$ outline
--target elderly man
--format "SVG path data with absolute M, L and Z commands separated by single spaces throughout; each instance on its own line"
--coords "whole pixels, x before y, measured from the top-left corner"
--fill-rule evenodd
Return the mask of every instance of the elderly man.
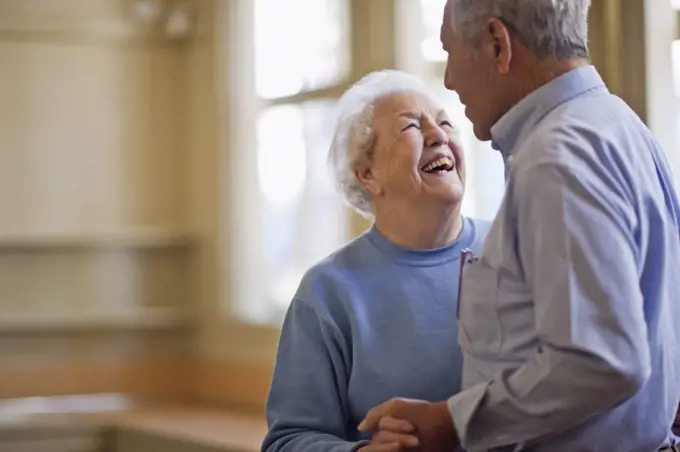
M 479 139 L 490 140 L 506 161 L 507 191 L 481 254 L 466 260 L 459 303 L 459 342 L 464 352 L 463 391 L 440 403 L 393 399 L 371 410 L 359 429 L 406 438 L 417 437 L 423 451 L 451 451 L 461 444 L 470 452 L 491 450 L 551 452 L 602 451 L 635 452 L 674 450 L 676 441 L 671 429 L 680 397 L 680 347 L 676 331 L 680 315 L 680 298 L 676 280 L 680 267 L 680 206 L 663 153 L 651 133 L 623 101 L 609 93 L 598 73 L 588 62 L 587 29 L 588 0 L 448 0 L 440 37 L 449 57 L 444 84 L 458 93 Z

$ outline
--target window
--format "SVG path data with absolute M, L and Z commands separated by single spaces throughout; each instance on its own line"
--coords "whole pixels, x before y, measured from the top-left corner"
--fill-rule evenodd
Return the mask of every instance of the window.
M 229 35 L 231 56 L 225 66 L 230 84 L 229 111 L 229 171 L 231 200 L 228 209 L 231 240 L 226 251 L 231 258 L 228 293 L 230 310 L 238 320 L 253 324 L 276 324 L 280 321 L 291 300 L 303 274 L 314 264 L 366 227 L 366 223 L 351 214 L 331 185 L 326 159 L 334 123 L 335 101 L 351 83 L 372 70 L 398 68 L 417 74 L 429 80 L 437 88 L 453 119 L 463 131 L 468 170 L 468 184 L 463 213 L 480 218 L 491 218 L 498 207 L 504 187 L 501 157 L 487 145 L 476 140 L 457 96 L 442 87 L 445 56 L 439 42 L 439 29 L 445 0 L 390 0 L 380 1 L 326 0 L 254 0 L 249 2 L 229 2 L 238 13 L 229 16 L 234 35 Z
M 269 286 L 263 296 L 275 319 L 285 311 L 305 271 L 312 265 L 329 254 L 347 240 L 345 210 L 331 183 L 326 160 L 326 153 L 331 141 L 334 107 L 333 101 L 312 100 L 303 103 L 272 106 L 264 110 L 259 117 L 257 137 L 257 162 L 260 192 L 260 207 L 263 226 L 261 240 L 263 257 L 261 277 Z
M 249 323 L 278 323 L 282 318 L 305 272 L 314 264 L 348 241 L 348 210 L 333 187 L 326 161 L 334 127 L 335 97 L 344 90 L 349 72 L 347 16 L 348 0 L 254 0 L 251 10 L 254 56 L 252 60 L 254 80 L 249 102 L 256 105 L 252 150 L 249 145 L 241 159 L 253 180 L 246 184 L 250 189 L 239 194 L 239 222 L 244 228 L 237 232 L 239 238 L 234 296 L 231 306 L 238 318 Z
M 348 60 L 347 56 L 348 40 L 346 13 L 347 0 L 254 0 L 255 58 L 255 71 L 257 94 L 263 98 L 279 98 L 334 85 L 344 80 L 348 74 Z
M 420 15 L 424 32 L 420 45 L 420 51 L 422 58 L 426 61 L 441 62 L 446 61 L 447 57 L 446 52 L 443 51 L 440 40 L 440 29 L 442 21 L 444 7 L 447 0 L 420 0 L 420 7 L 422 12 Z
M 678 27 L 678 19 L 680 11 L 680 2 L 674 0 L 666 1 L 645 0 L 644 4 L 645 36 L 645 51 L 646 81 L 645 92 L 647 112 L 647 123 L 665 151 L 676 182 L 676 189 L 680 190 L 680 127 L 680 34 Z
M 502 199 L 505 187 L 504 168 L 500 154 L 491 148 L 490 143 L 480 141 L 475 138 L 471 124 L 464 114 L 464 109 L 456 94 L 445 89 L 443 83 L 446 54 L 441 48 L 440 29 L 444 7 L 446 0 L 398 0 L 399 33 L 401 69 L 417 74 L 431 81 L 433 88 L 439 92 L 450 116 L 460 129 L 466 157 L 467 173 L 466 194 L 463 205 L 463 214 L 482 219 L 492 219 L 495 215 Z

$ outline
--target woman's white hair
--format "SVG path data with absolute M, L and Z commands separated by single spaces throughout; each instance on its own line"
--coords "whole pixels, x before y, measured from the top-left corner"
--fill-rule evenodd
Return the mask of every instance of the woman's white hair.
M 433 93 L 423 80 L 413 75 L 398 70 L 384 70 L 370 73 L 358 81 L 343 94 L 337 104 L 337 120 L 328 158 L 335 184 L 348 204 L 365 217 L 371 217 L 373 213 L 372 197 L 356 176 L 358 165 L 371 159 L 376 135 L 373 130 L 373 110 L 378 101 L 392 94 L 403 92 L 420 92 L 434 99 Z
M 578 57 L 589 58 L 587 21 L 591 0 L 449 0 L 449 11 L 453 16 L 451 25 L 454 31 L 473 44 L 477 43 L 484 21 L 494 17 L 504 22 L 516 35 L 520 42 L 540 58 L 565 59 Z

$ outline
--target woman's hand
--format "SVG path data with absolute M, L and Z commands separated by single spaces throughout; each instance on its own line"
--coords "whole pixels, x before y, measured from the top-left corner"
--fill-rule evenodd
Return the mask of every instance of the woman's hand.
M 415 429 L 413 425 L 406 421 L 399 419 L 388 417 L 384 417 L 379 421 L 378 432 L 372 437 L 370 445 L 361 448 L 358 452 L 396 452 L 414 450 L 419 446 L 419 441 L 415 433 Z

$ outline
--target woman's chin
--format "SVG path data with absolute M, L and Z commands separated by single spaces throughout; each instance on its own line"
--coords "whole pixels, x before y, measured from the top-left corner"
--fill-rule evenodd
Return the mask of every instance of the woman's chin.
M 460 177 L 457 172 L 453 171 L 429 175 L 431 177 L 424 178 L 423 182 L 433 190 L 438 192 L 445 191 L 457 192 L 461 191 L 463 185 Z
M 440 187 L 436 187 L 439 189 L 431 191 L 430 196 L 445 205 L 449 205 L 454 204 L 461 203 L 464 195 L 464 190 L 461 184 L 448 184 Z

